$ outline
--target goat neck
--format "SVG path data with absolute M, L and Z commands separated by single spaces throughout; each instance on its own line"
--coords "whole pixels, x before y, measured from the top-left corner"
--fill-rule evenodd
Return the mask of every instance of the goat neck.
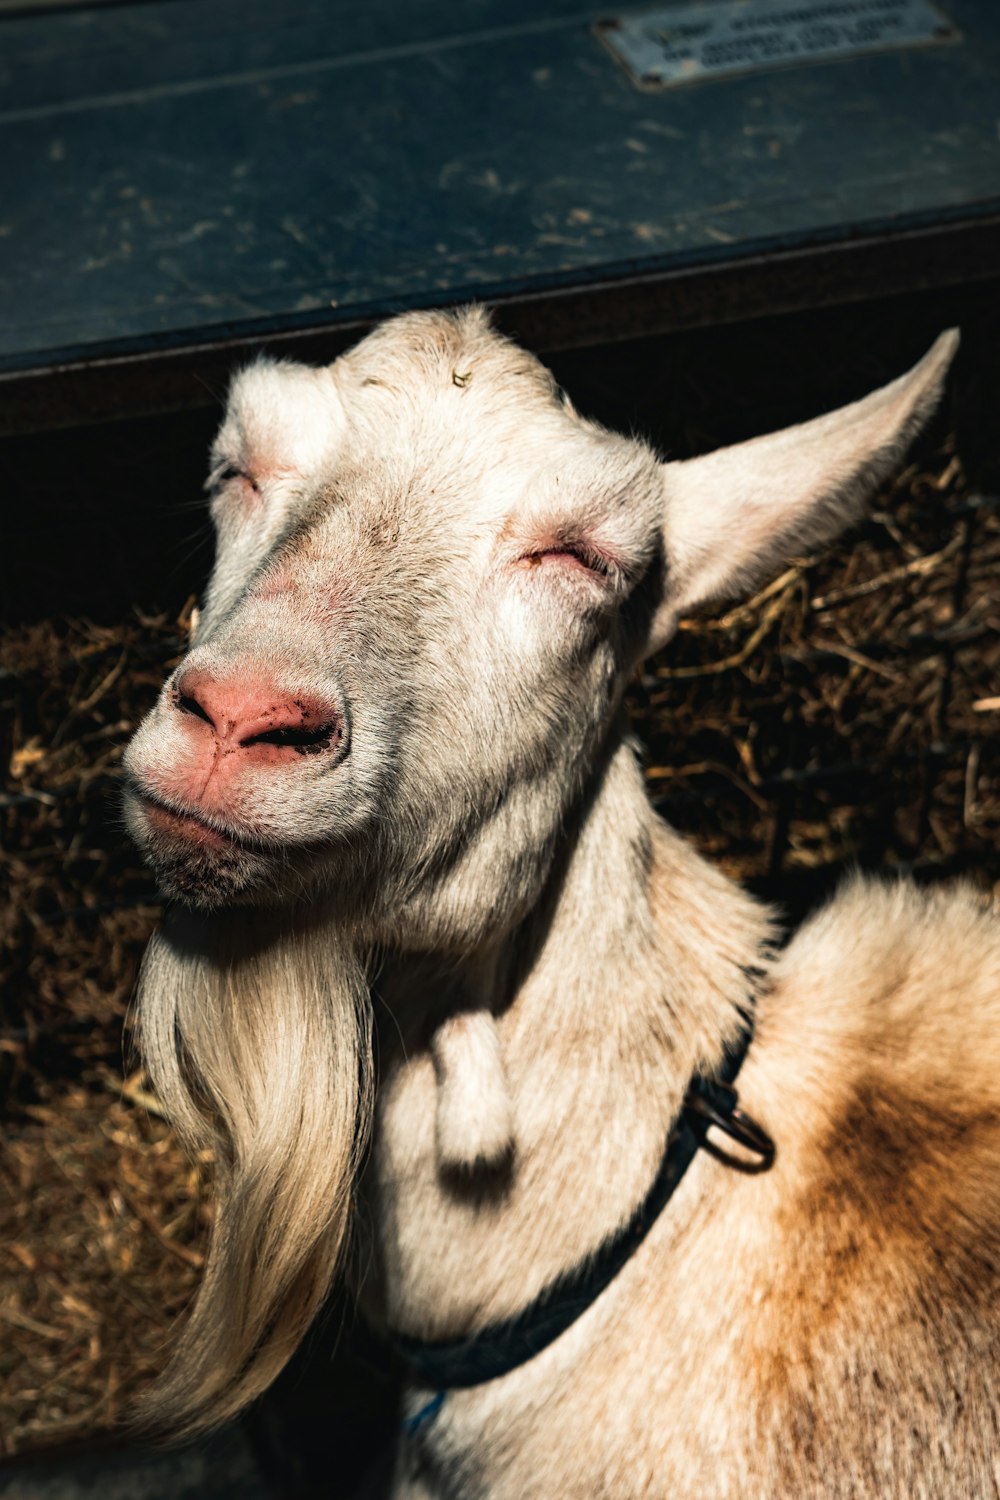
M 363 1247 L 361 1263 L 379 1268 L 362 1290 L 372 1310 L 396 1329 L 430 1338 L 457 1336 L 517 1312 L 555 1277 L 592 1251 L 625 1222 L 650 1185 L 693 1071 L 714 1068 L 739 1030 L 751 970 L 761 966 L 771 928 L 768 913 L 709 866 L 653 814 L 630 745 L 618 739 L 572 822 L 564 858 L 553 868 L 540 902 L 506 941 L 488 943 L 461 963 L 397 959 L 386 968 L 379 985 L 381 1075 L 373 1150 L 365 1184 L 375 1245 Z

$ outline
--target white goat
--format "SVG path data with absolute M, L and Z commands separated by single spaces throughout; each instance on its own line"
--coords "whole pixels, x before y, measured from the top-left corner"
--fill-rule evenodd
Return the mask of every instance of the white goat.
M 178 907 L 146 958 L 140 1001 L 143 1044 L 157 1090 L 186 1138 L 217 1151 L 219 1217 L 202 1292 L 151 1406 L 159 1422 L 187 1431 L 224 1419 L 265 1387 L 292 1351 L 329 1287 L 341 1245 L 367 1315 L 397 1342 L 414 1368 L 395 1490 L 397 1497 L 714 1497 L 986 1497 L 1000 1487 L 997 1288 L 1000 1275 L 1000 929 L 968 891 L 927 895 L 908 885 L 855 881 L 773 958 L 769 916 L 654 816 L 618 713 L 626 678 L 692 607 L 756 585 L 782 561 L 848 526 L 934 407 L 958 336 L 945 334 L 915 370 L 864 400 L 804 426 L 678 464 L 577 416 L 537 360 L 504 341 L 478 311 L 399 317 L 325 370 L 262 362 L 236 377 L 212 461 L 218 558 L 193 646 L 128 749 L 128 819 Z M 737 1081 L 741 1104 L 777 1144 L 773 1167 L 766 1141 L 711 1078 L 734 1075 L 755 998 L 757 1031 Z M 372 992 L 379 1072 L 369 1144 Z M 705 1130 L 706 1110 L 752 1149 Z

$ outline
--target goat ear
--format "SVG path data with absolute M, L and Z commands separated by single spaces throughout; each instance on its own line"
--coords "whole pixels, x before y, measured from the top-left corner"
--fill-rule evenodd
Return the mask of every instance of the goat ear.
M 665 500 L 664 547 L 666 566 L 664 597 L 651 631 L 650 650 L 657 650 L 672 636 L 678 619 L 698 605 L 753 590 L 788 557 L 831 540 L 859 517 L 875 489 L 892 471 L 938 403 L 946 374 L 959 342 L 958 330 L 943 333 L 922 360 L 908 373 L 856 403 L 808 422 L 691 460 L 663 464 Z

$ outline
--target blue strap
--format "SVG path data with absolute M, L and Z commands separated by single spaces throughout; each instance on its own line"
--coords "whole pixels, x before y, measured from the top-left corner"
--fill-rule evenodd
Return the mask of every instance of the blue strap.
M 767 1170 L 774 1157 L 774 1145 L 764 1132 L 737 1109 L 738 1097 L 732 1085 L 742 1065 L 753 1034 L 752 1012 L 743 1012 L 744 1027 L 734 1047 L 728 1051 L 715 1079 L 693 1078 L 682 1111 L 671 1132 L 663 1158 L 649 1191 L 626 1225 L 595 1251 L 586 1261 L 555 1279 L 521 1313 L 457 1340 L 427 1341 L 400 1334 L 389 1335 L 415 1381 L 426 1388 L 444 1391 L 470 1388 L 497 1379 L 534 1357 L 559 1337 L 599 1297 L 638 1247 L 677 1188 L 713 1124 L 759 1155 L 758 1170 Z M 440 1394 L 412 1420 L 430 1420 L 439 1410 L 445 1396 Z
M 433 1421 L 440 1411 L 444 1403 L 446 1394 L 444 1391 L 439 1391 L 432 1397 L 413 1415 L 401 1421 L 401 1428 L 406 1436 L 413 1437 Z

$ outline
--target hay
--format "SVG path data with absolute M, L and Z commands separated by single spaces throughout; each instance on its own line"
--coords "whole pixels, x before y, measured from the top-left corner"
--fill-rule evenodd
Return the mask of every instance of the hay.
M 47 622 L 4 637 L 0 686 L 5 713 L 7 778 L 0 798 L 6 902 L 0 914 L 0 1074 L 7 1107 L 0 1167 L 0 1453 L 8 1454 L 84 1436 L 115 1424 L 128 1401 L 161 1364 L 165 1330 L 191 1298 L 208 1214 L 200 1195 L 201 1169 L 182 1158 L 167 1126 L 149 1111 L 140 1075 L 123 1076 L 122 1032 L 138 959 L 160 910 L 149 875 L 125 840 L 117 811 L 117 775 L 124 741 L 155 696 L 166 664 L 182 648 L 183 626 L 160 617 L 139 617 L 114 631 L 77 621 Z
M 902 474 L 849 545 L 818 559 L 800 559 L 754 599 L 714 620 L 686 621 L 662 664 L 653 664 L 633 694 L 633 718 L 649 749 L 647 776 L 663 812 L 734 875 L 791 905 L 797 914 L 851 865 L 900 867 L 920 876 L 968 872 L 986 884 L 997 878 L 1000 772 L 994 737 L 1000 618 L 996 587 L 1000 547 L 1000 507 L 994 498 L 969 494 L 962 465 L 951 442 Z
M 0 688 L 6 715 L 3 866 L 8 895 L 0 921 L 0 1063 L 7 1101 L 0 1179 L 0 1451 L 9 1454 L 93 1433 L 110 1425 L 159 1363 L 166 1332 L 192 1294 L 207 1222 L 201 1179 L 207 1164 L 186 1162 L 166 1125 L 150 1112 L 142 1077 L 122 1068 L 121 1037 L 138 958 L 159 910 L 151 881 L 124 838 L 114 802 L 122 747 L 183 645 L 190 602 L 180 618 L 138 614 L 120 628 L 53 620 L 6 634 Z M 649 785 L 666 815 L 733 874 L 801 910 L 851 861 L 936 874 L 971 869 L 987 885 L 1000 875 L 1000 768 L 995 745 L 1000 627 L 995 581 L 1000 549 L 1000 503 L 970 492 L 953 438 L 910 467 L 878 504 L 873 519 L 840 551 L 797 561 L 755 599 L 716 618 L 685 622 L 677 642 L 635 683 L 629 704 L 645 750 Z

